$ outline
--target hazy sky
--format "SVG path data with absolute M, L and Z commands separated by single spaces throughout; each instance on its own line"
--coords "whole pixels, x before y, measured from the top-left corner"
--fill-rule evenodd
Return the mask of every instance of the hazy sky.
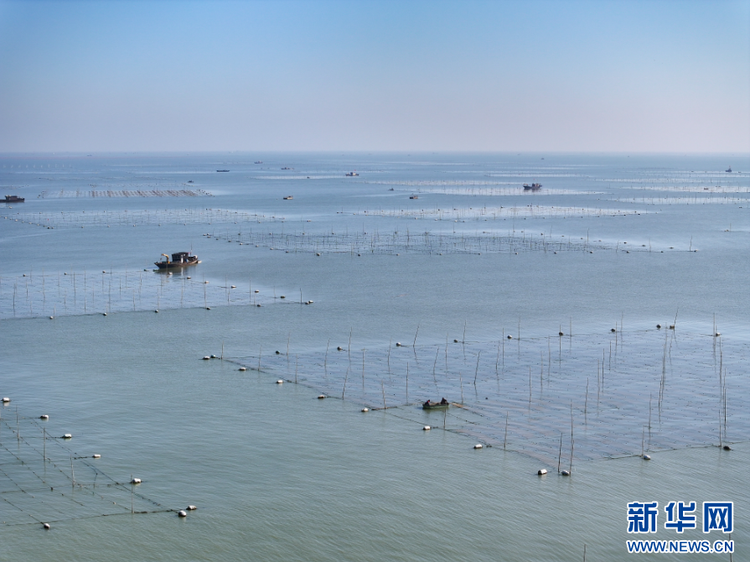
M 397 0 L 143 1 L 0 0 L 0 151 L 175 151 L 234 150 L 503 151 L 750 152 L 750 0 L 548 1 Z

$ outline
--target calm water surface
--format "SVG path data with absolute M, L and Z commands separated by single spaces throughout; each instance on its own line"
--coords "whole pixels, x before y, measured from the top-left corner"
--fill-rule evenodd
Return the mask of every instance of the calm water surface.
M 627 560 L 627 502 L 659 501 L 659 532 L 639 538 L 715 540 L 726 536 L 687 530 L 683 536 L 662 527 L 669 501 L 734 501 L 736 560 L 748 551 L 748 493 L 741 476 L 749 461 L 746 369 L 750 347 L 748 192 L 750 161 L 744 156 L 210 154 L 206 155 L 2 156 L 0 184 L 27 202 L 2 206 L 0 222 L 0 395 L 13 399 L 0 408 L 0 560 L 433 560 L 581 560 L 586 546 L 587 560 Z M 169 277 L 151 271 L 161 252 L 194 251 L 203 263 Z M 562 468 L 569 468 L 571 409 L 575 434 L 572 478 L 557 475 L 558 440 L 563 436 Z M 447 414 L 421 411 L 419 402 L 444 396 L 456 404 Z M 728 555 L 671 554 L 666 559 L 728 559 Z M 199 506 L 183 520 L 174 513 L 190 504 Z M 542 182 L 539 192 L 523 192 L 522 183 Z M 642 442 L 653 460 L 640 459 Z

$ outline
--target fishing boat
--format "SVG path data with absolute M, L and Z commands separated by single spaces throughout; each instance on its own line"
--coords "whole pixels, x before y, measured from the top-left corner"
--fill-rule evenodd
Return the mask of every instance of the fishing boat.
M 541 189 L 542 185 L 543 184 L 537 183 L 532 183 L 531 185 L 527 184 L 523 184 L 523 187 L 525 191 L 537 191 Z
M 217 169 L 216 172 L 221 173 L 226 173 L 230 171 L 231 170 L 225 169 Z
M 193 255 L 189 252 L 178 252 L 172 254 L 171 257 L 167 254 L 160 254 L 165 257 L 165 259 L 154 263 L 160 269 L 168 269 L 184 267 L 201 263 L 197 256 Z
M 5 195 L 4 203 L 16 203 L 25 202 L 25 198 L 19 197 L 15 195 Z
M 359 174 L 357 172 L 353 171 L 346 174 L 347 177 L 352 177 L 359 176 Z
M 438 402 L 432 402 L 429 400 L 422 404 L 422 410 L 444 410 L 449 408 L 450 403 L 446 401 Z
M 724 170 L 728 173 L 731 173 L 732 171 L 731 166 L 726 170 Z

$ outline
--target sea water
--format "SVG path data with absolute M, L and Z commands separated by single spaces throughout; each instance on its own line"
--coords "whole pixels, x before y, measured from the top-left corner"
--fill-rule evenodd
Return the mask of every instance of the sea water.
M 663 526 L 669 501 L 733 501 L 735 553 L 747 550 L 747 492 L 741 476 L 748 459 L 748 276 L 750 161 L 737 155 L 291 154 L 5 155 L 0 161 L 4 193 L 25 197 L 27 202 L 0 206 L 0 334 L 0 394 L 12 400 L 0 407 L 1 559 L 120 560 L 124 559 L 401 560 L 564 560 L 587 559 L 627 560 L 627 539 L 725 539 L 721 531 L 690 530 L 681 535 Z M 659 501 L 658 533 L 628 534 L 627 503 Z M 191 250 L 202 263 L 170 274 L 153 271 L 160 254 Z M 453 405 L 445 412 L 421 410 L 422 401 L 446 397 Z M 729 555 L 671 554 L 675 559 L 724 558 Z M 199 507 L 181 519 L 175 512 L 190 504 Z M 523 190 L 523 185 L 539 182 L 540 191 Z

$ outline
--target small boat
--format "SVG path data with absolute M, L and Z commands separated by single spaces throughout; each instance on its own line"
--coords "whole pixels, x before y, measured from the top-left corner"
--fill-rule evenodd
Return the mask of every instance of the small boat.
M 172 254 L 171 257 L 167 254 L 161 254 L 167 259 L 160 261 L 154 263 L 160 269 L 168 269 L 184 267 L 201 263 L 197 256 L 193 255 L 189 252 L 178 252 Z
M 531 185 L 527 184 L 523 184 L 523 187 L 525 191 L 537 191 L 541 189 L 542 185 L 543 184 L 537 183 L 532 183 Z
M 359 174 L 358 173 L 353 171 L 346 174 L 346 177 L 352 177 L 359 176 Z
M 260 160 L 257 161 L 255 161 L 254 164 L 261 164 L 264 162 Z
M 231 170 L 225 169 L 219 169 L 217 170 L 216 171 L 216 172 L 223 173 L 229 172 Z
M 283 200 L 292 200 L 293 198 L 293 196 L 291 195 L 287 196 L 285 196 L 284 195 Z
M 416 195 L 413 195 L 409 197 L 409 199 L 414 200 L 420 198 Z
M 432 402 L 429 400 L 422 404 L 422 410 L 444 410 L 449 408 L 450 404 L 448 401 L 443 402 Z
M 16 203 L 25 202 L 25 198 L 19 197 L 15 195 L 5 195 L 4 203 Z
M 731 173 L 732 171 L 731 166 L 726 170 L 725 170 L 726 172 Z

